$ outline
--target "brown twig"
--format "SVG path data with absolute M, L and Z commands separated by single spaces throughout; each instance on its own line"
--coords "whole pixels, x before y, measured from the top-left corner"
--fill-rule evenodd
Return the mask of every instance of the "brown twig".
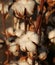
M 26 9 L 25 7 L 24 17 L 25 15 L 24 20 L 25 18 L 25 34 L 27 30 L 27 23 L 28 21 L 27 20 Z
M 43 9 L 44 0 L 41 0 L 40 8 L 40 12 L 41 14 L 39 14 L 38 18 L 37 16 L 36 28 L 36 32 L 37 32 L 40 26 L 42 18 L 42 13 Z

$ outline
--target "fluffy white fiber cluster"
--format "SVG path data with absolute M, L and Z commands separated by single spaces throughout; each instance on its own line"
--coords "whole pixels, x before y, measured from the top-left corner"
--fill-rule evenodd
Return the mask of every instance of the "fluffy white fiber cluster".
M 55 29 L 51 31 L 50 31 L 48 35 L 48 39 L 49 38 L 51 42 L 55 44 Z
M 36 45 L 38 45 L 39 42 L 39 37 L 38 34 L 35 33 L 31 31 L 27 31 L 27 33 L 22 35 L 20 38 L 15 41 L 18 43 L 18 45 L 20 45 L 20 48 L 22 51 L 26 51 L 26 48 L 29 52 L 35 52 L 36 51 Z M 33 42 L 35 42 L 33 43 Z M 34 43 L 36 43 L 34 44 Z M 35 44 L 37 44 L 35 45 Z
M 28 13 L 28 14 L 32 15 L 33 13 L 33 11 L 35 3 L 33 0 L 17 0 L 19 1 L 15 2 L 11 8 L 11 9 L 15 11 L 19 14 L 24 15 L 25 7 L 26 9 Z

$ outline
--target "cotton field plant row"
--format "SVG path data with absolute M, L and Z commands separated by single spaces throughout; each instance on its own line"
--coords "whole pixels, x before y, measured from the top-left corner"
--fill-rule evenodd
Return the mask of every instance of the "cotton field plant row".
M 0 13 L 2 16 L 2 26 L 4 29 L 5 30 L 1 32 L 3 36 L 3 39 L 0 39 L 0 49 L 3 49 L 5 45 L 5 51 L 3 52 L 6 56 L 6 60 L 3 63 L 3 65 L 48 65 L 52 64 L 48 62 L 52 62 L 53 65 L 55 63 L 54 58 L 55 60 L 55 54 L 53 46 L 55 45 L 55 9 L 54 2 L 53 5 L 49 5 L 52 4 L 50 1 L 52 0 L 15 0 L 9 1 L 11 0 L 7 1 L 6 5 L 3 0 L 2 2 L 1 0 L 0 5 Z M 13 22 L 13 26 L 11 28 L 11 26 L 7 28 L 6 27 L 6 23 L 5 25 L 6 20 L 10 17 L 8 16 L 13 16 L 11 23 L 12 22 Z M 54 57 L 51 57 L 51 53 L 53 53 L 52 56 Z M 48 60 L 50 59 L 51 61 Z

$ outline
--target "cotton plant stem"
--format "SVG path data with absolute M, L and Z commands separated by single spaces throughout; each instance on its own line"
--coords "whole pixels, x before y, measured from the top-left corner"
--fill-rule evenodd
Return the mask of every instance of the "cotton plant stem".
M 24 17 L 25 15 L 24 20 L 25 18 L 25 34 L 27 30 L 27 17 L 26 13 L 26 9 L 25 7 Z
M 36 32 L 37 32 L 41 23 L 42 18 L 42 14 L 43 8 L 44 0 L 41 0 L 40 9 L 41 14 L 39 14 L 38 18 L 37 16 L 36 28 Z
M 40 44 L 41 42 L 41 28 L 42 20 L 43 12 L 43 8 L 44 0 L 41 0 L 40 7 L 40 13 L 38 17 L 37 16 L 36 27 L 36 32 L 38 32 L 39 36 L 40 41 L 39 39 Z

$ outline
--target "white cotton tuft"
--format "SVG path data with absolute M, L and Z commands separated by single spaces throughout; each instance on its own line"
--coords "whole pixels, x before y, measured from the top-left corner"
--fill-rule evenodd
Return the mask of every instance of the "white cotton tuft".
M 48 35 L 49 40 L 50 39 L 54 37 L 55 37 L 55 29 L 51 31 L 50 31 Z
M 19 14 L 20 13 L 22 15 L 24 15 L 24 5 L 20 2 L 15 2 L 11 8 L 11 9 L 15 11 Z
M 48 35 L 48 39 L 49 38 L 51 42 L 55 44 L 55 29 L 51 31 L 50 31 Z
M 34 8 L 35 2 L 31 0 L 29 0 L 29 1 L 25 3 L 25 7 L 28 13 L 31 15 L 33 14 L 33 10 Z
M 45 52 L 43 52 L 39 54 L 39 59 L 41 60 L 45 60 L 47 57 L 47 53 Z
M 19 1 L 14 3 L 14 4 L 11 8 L 15 11 L 16 10 L 18 14 L 21 13 L 19 14 L 24 15 L 25 7 L 27 11 L 27 12 L 32 15 L 33 10 L 34 8 L 35 2 L 32 0 L 27 0 L 29 1 L 26 0 L 22 1 L 24 0 L 19 0 Z
M 21 36 L 19 40 L 17 40 L 17 41 L 20 46 L 20 48 L 22 51 L 26 51 L 26 49 L 31 52 L 35 52 L 36 50 L 36 45 L 32 42 L 35 42 L 37 45 L 37 41 L 34 41 L 38 39 L 37 38 L 35 34 L 34 33 L 35 32 L 31 32 L 29 35 L 30 30 L 29 32 Z M 34 36 L 32 35 L 34 34 Z M 33 37 L 33 38 L 32 39 L 32 37 Z M 37 39 L 34 39 L 35 38 Z
M 21 37 L 24 32 L 25 31 L 18 29 L 20 30 L 16 30 L 15 33 L 15 34 L 17 37 Z
M 13 53 L 17 50 L 17 46 L 16 45 L 11 43 L 13 45 L 10 45 L 9 50 L 9 51 Z
M 26 43 L 28 40 L 26 36 L 27 35 L 23 35 L 19 40 L 20 49 L 23 51 L 26 51 Z
M 35 33 L 31 31 L 28 31 L 27 34 L 28 38 L 33 42 L 37 44 L 39 43 L 39 38 L 38 34 Z
M 23 51 L 26 51 L 26 49 L 31 52 L 35 52 L 36 50 L 36 46 L 33 42 L 28 39 L 27 35 L 23 35 L 19 40 L 20 49 Z
M 30 41 L 27 41 L 26 44 L 26 49 L 30 52 L 36 52 L 36 45 Z

